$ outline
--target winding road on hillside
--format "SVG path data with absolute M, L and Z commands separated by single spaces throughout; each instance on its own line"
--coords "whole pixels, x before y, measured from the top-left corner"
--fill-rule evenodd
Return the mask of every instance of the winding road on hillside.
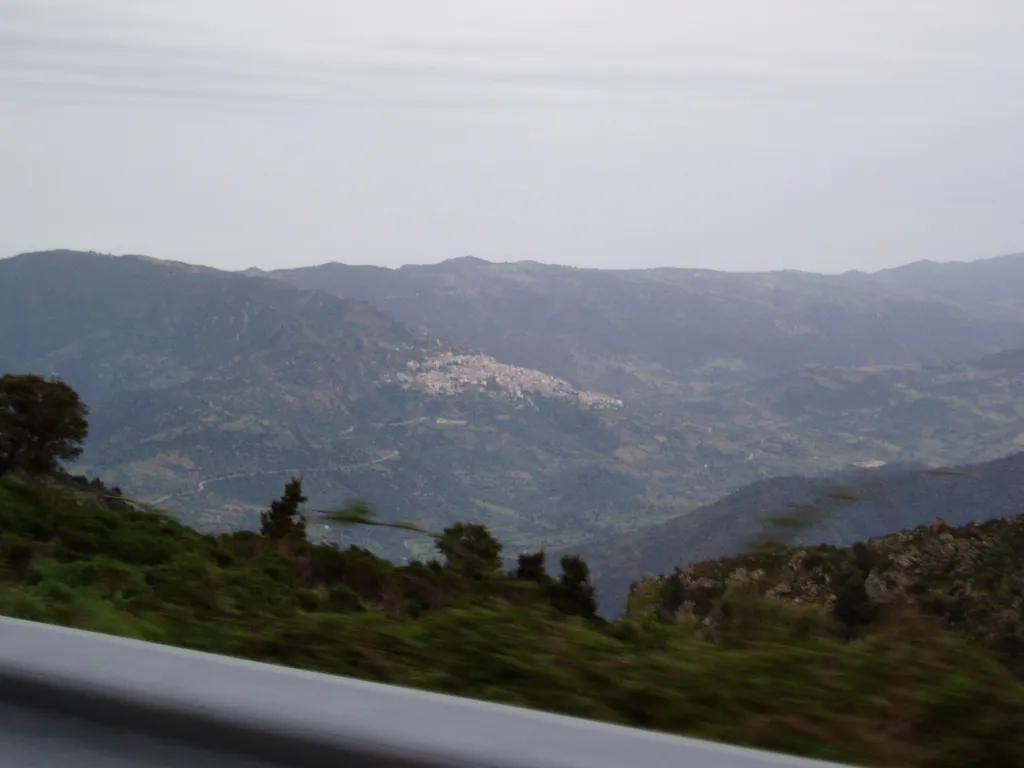
M 218 482 L 235 479 L 244 479 L 276 475 L 312 475 L 346 471 L 353 469 L 372 466 L 396 459 L 401 454 L 396 450 L 392 450 L 382 456 L 370 461 L 359 462 L 338 467 L 290 468 L 267 470 L 263 470 L 256 472 L 242 472 L 223 474 L 198 480 L 193 488 L 189 490 L 165 495 L 153 501 L 156 506 L 172 500 L 199 494 L 205 491 L 207 485 Z

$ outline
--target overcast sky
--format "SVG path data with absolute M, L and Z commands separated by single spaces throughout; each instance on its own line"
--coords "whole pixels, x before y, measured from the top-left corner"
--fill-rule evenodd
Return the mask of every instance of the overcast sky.
M 332 260 L 398 266 L 471 254 L 493 261 L 527 259 L 584 266 L 697 266 L 730 269 L 874 269 L 920 259 L 969 260 L 1024 249 L 1024 2 L 1020 0 L 246 0 L 1 0 L 0 19 L 0 255 L 53 247 L 146 254 L 228 268 L 297 266 Z

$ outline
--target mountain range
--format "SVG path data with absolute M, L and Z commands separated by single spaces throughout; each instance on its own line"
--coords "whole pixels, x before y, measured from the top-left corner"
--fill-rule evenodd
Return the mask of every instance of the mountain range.
M 493 264 L 470 256 L 430 266 L 408 266 L 397 269 L 333 264 L 273 272 L 274 276 L 303 288 L 316 288 L 371 302 L 396 318 L 517 365 L 543 370 L 585 386 L 622 397 L 698 391 L 707 386 L 786 374 L 805 365 L 901 365 L 961 360 L 1024 345 L 1024 301 L 1018 288 L 1024 284 L 1024 253 L 966 264 L 919 263 L 871 275 L 857 272 L 834 276 L 798 272 L 736 273 L 689 269 L 609 270 L 571 268 L 527 262 Z
M 953 265 L 921 263 L 873 274 L 818 275 L 796 272 L 741 274 L 679 269 L 605 271 L 461 258 L 435 265 L 389 269 L 332 264 L 296 270 L 234 273 L 144 257 L 58 251 L 0 259 L 0 370 L 61 375 L 90 403 L 92 431 L 80 468 L 115 482 L 205 528 L 220 530 L 253 525 L 258 511 L 292 473 L 301 473 L 315 509 L 330 509 L 356 496 L 373 501 L 384 519 L 409 519 L 434 528 L 462 519 L 487 523 L 513 552 L 529 547 L 584 548 L 619 586 L 651 560 L 639 539 L 649 535 L 665 546 L 668 568 L 692 545 L 708 504 L 751 484 L 789 476 L 842 474 L 864 466 L 965 464 L 995 460 L 1024 446 L 1024 255 Z M 390 533 L 367 538 L 367 546 L 398 559 L 419 554 L 424 542 Z M 747 535 L 722 521 L 712 538 L 737 541 Z M 324 538 L 338 535 L 318 521 L 310 531 Z

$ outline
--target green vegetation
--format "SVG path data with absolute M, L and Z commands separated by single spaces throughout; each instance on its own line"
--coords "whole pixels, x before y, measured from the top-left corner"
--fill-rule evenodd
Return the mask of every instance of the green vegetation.
M 281 540 L 296 539 L 305 540 L 307 536 L 307 520 L 300 514 L 300 507 L 309 499 L 302 493 L 301 482 L 298 478 L 293 477 L 286 486 L 282 497 L 272 503 L 270 509 L 260 515 L 260 533 L 264 538 Z
M 758 600 L 760 596 L 819 609 L 834 617 L 846 638 L 869 636 L 878 626 L 897 621 L 908 611 L 931 620 L 932 626 L 952 629 L 995 654 L 1020 677 L 1024 670 L 1024 516 L 1018 515 L 955 527 L 940 518 L 934 524 L 840 548 L 825 545 L 812 547 L 785 546 L 767 539 L 747 554 L 677 568 L 671 575 L 644 579 L 632 588 L 630 616 L 650 614 L 668 622 L 695 621 L 715 632 L 749 617 L 728 608 L 737 598 Z
M 559 581 L 545 575 L 541 557 L 523 557 L 512 575 L 494 569 L 494 540 L 465 558 L 395 566 L 364 550 L 311 544 L 300 537 L 272 538 L 247 532 L 216 536 L 197 532 L 163 515 L 137 510 L 97 482 L 63 477 L 42 485 L 8 477 L 0 482 L 0 610 L 9 615 L 294 666 L 862 764 L 943 766 L 1019 764 L 1024 758 L 1024 684 L 982 643 L 907 615 L 860 627 L 855 639 L 826 610 L 730 593 L 714 609 L 730 620 L 710 627 L 695 621 L 665 620 L 664 598 L 655 601 L 659 613 L 638 611 L 612 625 L 593 618 L 580 572 L 568 566 Z M 481 528 L 469 536 L 464 529 L 445 532 L 453 542 L 485 542 Z M 968 613 L 972 628 L 980 610 L 997 610 L 979 601 Z
M 58 472 L 36 477 L 18 471 L 0 479 L 0 613 L 247 658 L 860 764 L 921 766 L 1016 765 L 1024 763 L 1024 669 L 1021 665 L 1024 517 L 956 530 L 943 524 L 851 549 L 794 549 L 768 543 L 743 559 L 708 564 L 636 586 L 628 616 L 611 623 L 597 617 L 587 564 L 579 557 L 563 556 L 558 578 L 546 573 L 544 552 L 521 554 L 513 571 L 502 570 L 501 545 L 482 524 L 454 524 L 433 535 L 439 558 L 397 566 L 363 549 L 309 542 L 302 481 L 293 477 L 263 516 L 262 532 L 201 533 L 161 513 L 145 510 L 102 482 Z M 375 523 L 365 504 L 328 513 L 339 524 Z
M 0 379 L 0 477 L 15 471 L 37 475 L 55 471 L 59 461 L 70 461 L 78 458 L 82 450 L 82 443 L 88 432 L 87 416 L 88 410 L 74 390 L 65 383 L 58 380 L 49 381 L 32 374 L 4 374 Z

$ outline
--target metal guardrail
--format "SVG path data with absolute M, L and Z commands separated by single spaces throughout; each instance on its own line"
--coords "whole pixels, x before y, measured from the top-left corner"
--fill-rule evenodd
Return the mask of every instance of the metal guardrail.
M 823 768 L 829 764 L 529 710 L 297 670 L 26 621 L 0 618 L 0 766 L 68 766 L 74 768 L 242 768 L 350 766 L 516 768 Z

